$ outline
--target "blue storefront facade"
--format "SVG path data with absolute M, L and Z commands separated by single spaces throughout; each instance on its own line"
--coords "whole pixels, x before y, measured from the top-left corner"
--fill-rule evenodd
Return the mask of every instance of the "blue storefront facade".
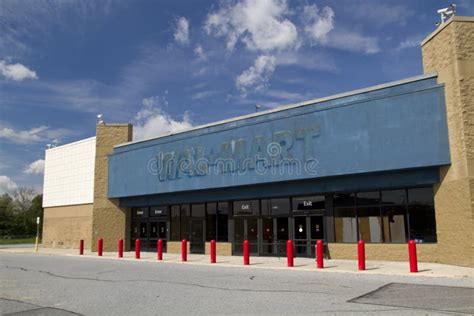
M 204 254 L 207 242 L 213 239 L 228 245 L 228 254 L 241 254 L 244 239 L 250 240 L 252 253 L 260 255 L 284 255 L 287 239 L 294 239 L 297 255 L 313 256 L 316 239 L 323 239 L 328 243 L 353 243 L 361 239 L 369 243 L 405 243 L 410 238 L 422 243 L 436 243 L 436 225 L 432 186 L 439 182 L 439 168 L 450 164 L 444 90 L 434 74 L 422 76 L 218 122 L 147 140 L 117 145 L 109 156 L 108 198 L 119 200 L 120 207 L 131 210 L 130 240 L 140 238 L 151 251 L 159 238 L 170 244 L 185 239 L 189 240 L 191 252 Z

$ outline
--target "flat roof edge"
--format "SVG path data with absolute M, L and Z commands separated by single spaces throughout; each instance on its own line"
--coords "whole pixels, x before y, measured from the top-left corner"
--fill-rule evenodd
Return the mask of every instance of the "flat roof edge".
M 439 33 L 450 24 L 453 22 L 474 22 L 474 17 L 470 16 L 453 16 L 447 21 L 439 26 L 432 32 L 422 41 L 420 45 L 421 47 L 423 46 Z
M 325 97 L 313 99 L 296 103 L 285 105 L 275 108 L 259 112 L 248 114 L 206 124 L 200 125 L 194 127 L 173 132 L 150 138 L 115 145 L 114 148 L 124 147 L 170 136 L 210 127 L 224 124 L 245 119 L 259 116 L 305 106 L 319 103 L 341 98 L 363 93 L 370 92 L 404 84 L 435 77 L 438 76 L 436 72 L 429 73 L 399 80 L 359 89 L 349 91 Z
M 52 148 L 46 149 L 47 152 L 56 150 L 61 149 L 68 146 L 72 146 L 83 142 L 90 141 L 97 138 L 95 137 L 97 136 L 93 136 L 88 138 L 83 139 L 68 143 L 57 146 Z

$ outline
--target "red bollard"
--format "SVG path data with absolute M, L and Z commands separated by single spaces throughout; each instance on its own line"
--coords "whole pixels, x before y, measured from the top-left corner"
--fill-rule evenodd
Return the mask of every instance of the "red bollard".
M 287 266 L 289 267 L 293 267 L 294 265 L 294 259 L 293 246 L 293 242 L 292 240 L 288 240 L 287 243 Z
M 103 254 L 103 239 L 99 239 L 98 242 L 98 256 L 102 256 Z
M 163 242 L 160 238 L 157 243 L 157 260 L 161 261 L 162 259 L 163 261 Z
M 123 258 L 123 239 L 119 239 L 118 242 L 118 256 L 119 258 Z
M 416 244 L 415 240 L 410 240 L 408 245 L 409 247 L 409 253 L 410 271 L 413 273 L 418 272 L 417 257 Z
M 141 240 L 137 239 L 135 241 L 135 259 L 140 259 L 140 241 Z
M 363 240 L 359 240 L 358 243 L 358 267 L 359 271 L 362 271 L 366 269 L 365 260 L 365 244 Z
M 210 245 L 210 262 L 211 264 L 216 263 L 216 242 L 215 240 L 211 240 Z
M 187 243 L 186 239 L 183 239 L 182 242 L 182 262 L 186 262 L 187 260 Z
M 250 246 L 248 240 L 244 240 L 243 247 L 244 261 L 244 265 L 249 265 L 250 263 Z
M 324 246 L 323 240 L 317 240 L 316 249 L 316 254 L 317 268 L 320 269 L 324 268 L 323 258 Z
M 83 255 L 84 253 L 84 240 L 80 240 L 79 255 Z

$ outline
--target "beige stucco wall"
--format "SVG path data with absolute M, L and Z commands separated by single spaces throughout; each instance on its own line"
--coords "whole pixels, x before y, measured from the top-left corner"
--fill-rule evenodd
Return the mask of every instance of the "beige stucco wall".
M 132 140 L 132 124 L 98 124 L 96 130 L 96 153 L 94 183 L 94 198 L 92 218 L 92 229 L 91 233 L 92 247 L 92 251 L 97 251 L 97 241 L 100 237 L 104 239 L 104 251 L 115 251 L 117 248 L 117 242 L 120 238 L 124 239 L 126 251 L 130 248 L 129 241 L 129 235 L 126 228 L 130 226 L 130 211 L 127 209 L 122 209 L 118 207 L 118 199 L 107 199 L 108 183 L 108 154 L 112 153 L 114 145 L 127 142 Z
M 44 209 L 43 232 L 42 243 L 43 247 L 62 248 L 79 248 L 79 241 L 83 239 L 87 248 L 91 246 L 92 213 L 93 204 L 83 204 L 81 205 L 77 205 L 53 207 L 48 207 Z
M 366 243 L 365 247 L 366 259 L 371 260 L 408 261 L 408 244 L 384 244 Z M 333 243 L 328 243 L 328 254 L 331 259 L 348 259 L 355 260 L 358 256 L 358 245 L 355 243 L 351 244 Z M 417 257 L 419 261 L 428 262 L 437 262 L 437 244 L 417 244 Z
M 435 261 L 444 263 L 468 266 L 474 266 L 474 132 L 474 17 L 455 17 L 428 36 L 422 44 L 423 64 L 425 72 L 438 72 L 438 82 L 445 84 L 445 94 L 451 158 L 451 165 L 440 170 L 441 183 L 435 186 L 435 200 L 438 246 L 436 251 L 438 255 Z
M 180 254 L 182 250 L 182 242 L 180 241 L 167 241 L 167 253 Z M 188 243 L 187 241 L 187 250 L 189 254 L 190 245 L 189 241 Z
M 231 256 L 232 254 L 232 244 L 228 242 L 217 242 L 216 245 L 216 255 L 219 256 Z M 206 242 L 205 245 L 205 254 L 210 254 L 210 242 Z

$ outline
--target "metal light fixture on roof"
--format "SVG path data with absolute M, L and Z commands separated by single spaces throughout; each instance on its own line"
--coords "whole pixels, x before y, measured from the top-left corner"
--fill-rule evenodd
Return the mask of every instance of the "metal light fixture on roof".
M 443 24 L 450 18 L 455 15 L 456 9 L 456 4 L 450 4 L 448 7 L 444 8 L 438 10 L 437 13 L 440 14 L 441 22 L 439 23 L 438 21 L 437 25 Z
M 103 124 L 105 123 L 103 118 L 103 114 L 99 114 L 95 117 L 97 117 L 97 122 L 98 126 L 99 124 Z
M 258 112 L 261 108 L 262 106 L 258 104 L 255 104 L 255 112 Z

